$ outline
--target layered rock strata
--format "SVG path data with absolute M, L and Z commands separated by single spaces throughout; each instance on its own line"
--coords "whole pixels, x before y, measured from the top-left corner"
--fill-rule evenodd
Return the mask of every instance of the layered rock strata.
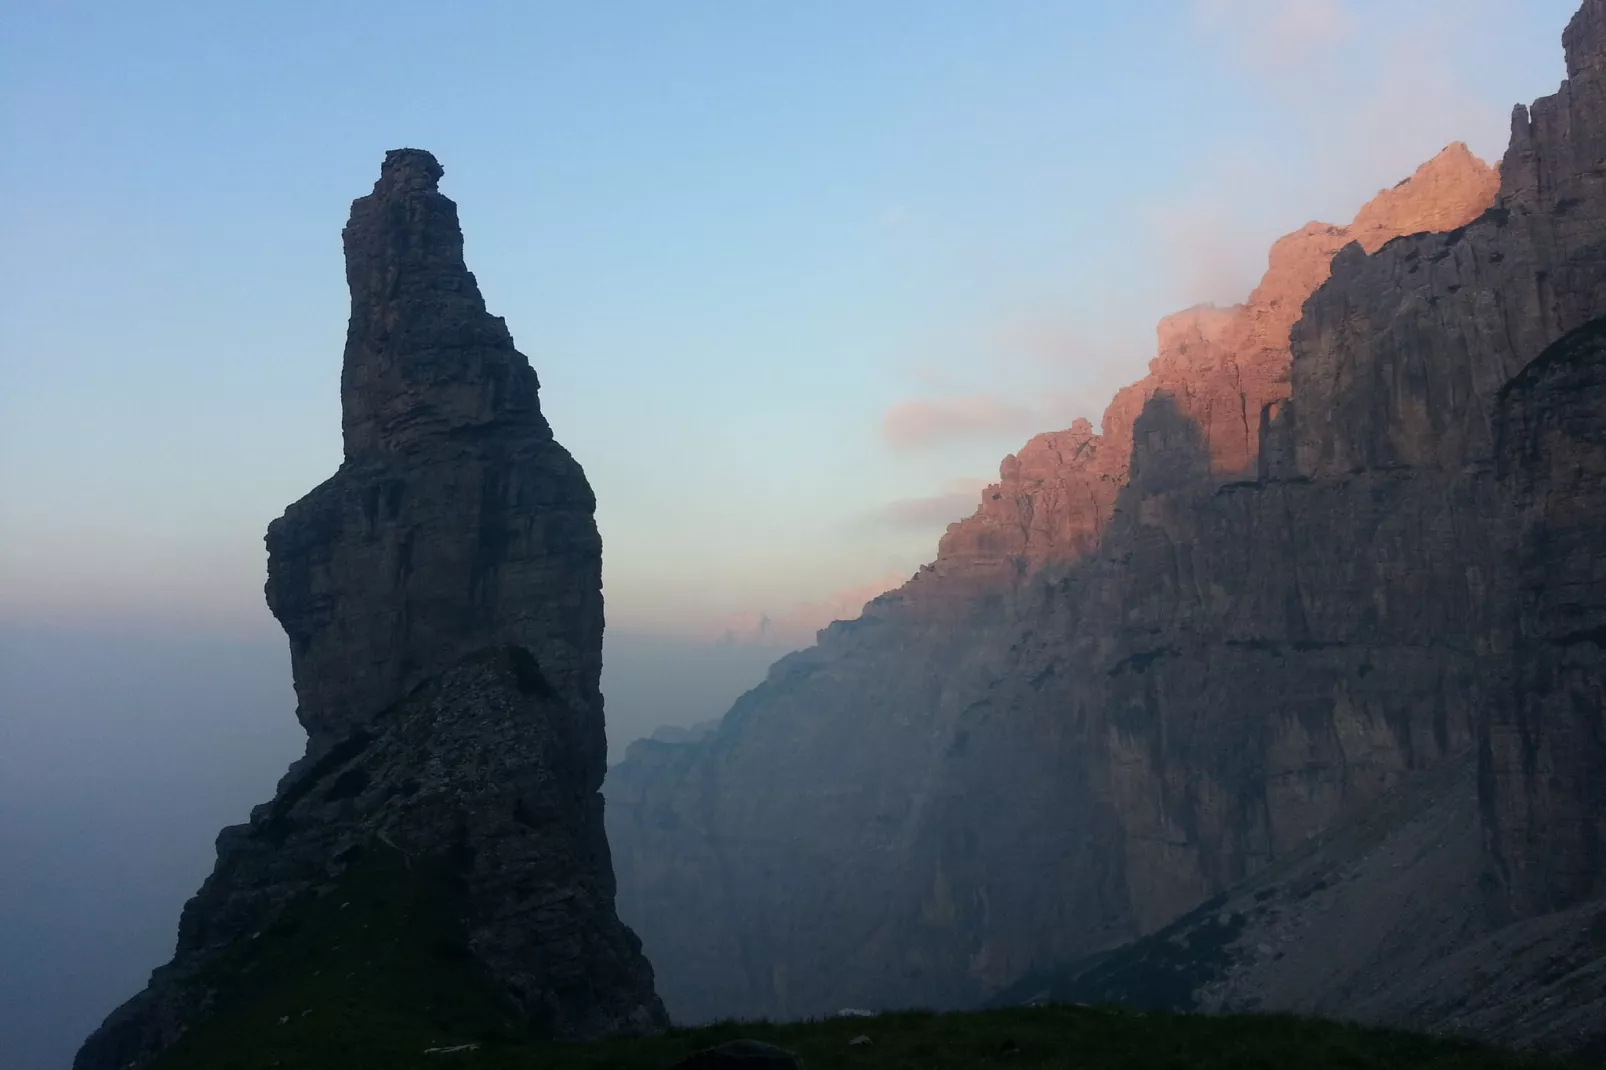
M 539 409 L 537 376 L 499 318 L 489 315 L 465 262 L 456 208 L 437 188 L 443 170 L 429 153 L 405 148 L 387 154 L 373 193 L 354 202 L 344 241 L 352 307 L 341 380 L 345 458 L 338 472 L 269 527 L 268 603 L 289 637 L 300 721 L 309 733 L 308 753 L 283 779 L 273 800 L 218 836 L 218 866 L 182 913 L 176 957 L 87 1041 L 74 1064 L 80 1069 L 140 1067 L 239 1003 L 258 948 L 289 936 L 303 915 L 377 865 L 398 888 L 433 873 L 452 890 L 443 932 L 401 935 L 457 948 L 464 975 L 484 978 L 510 1018 L 555 1036 L 577 1037 L 660 1028 L 666 1020 L 638 941 L 613 913 L 614 885 L 598 790 L 606 767 L 600 678 L 603 607 L 594 499 L 580 466 L 555 440 Z
M 1015 978 L 1041 956 L 1076 955 L 1153 929 L 1384 790 L 1406 772 L 1470 745 L 1474 660 L 1425 639 L 1444 617 L 1466 618 L 1447 592 L 1439 616 L 1406 624 L 1373 655 L 1350 644 L 1357 589 L 1375 582 L 1367 563 L 1333 574 L 1321 567 L 1378 537 L 1400 542 L 1413 519 L 1389 513 L 1400 491 L 1355 507 L 1347 491 L 1286 486 L 1255 495 L 1263 432 L 1291 390 L 1290 328 L 1340 250 L 1357 241 L 1380 248 L 1391 226 L 1466 225 L 1490 204 L 1499 176 L 1457 143 L 1363 209 L 1351 227 L 1310 224 L 1275 245 L 1264 280 L 1242 306 L 1191 309 L 1162 321 L 1149 376 L 1117 393 L 1097 434 L 1087 420 L 1035 439 L 1005 461 L 974 515 L 949 527 L 932 565 L 774 667 L 764 685 L 740 699 L 717 734 L 689 749 L 644 742 L 610 775 L 610 834 L 621 879 L 621 910 L 643 934 L 671 1009 L 692 1019 L 727 1014 L 812 1014 L 843 1005 L 964 1004 Z M 1222 718 L 1214 711 L 1267 709 L 1275 714 Z
M 999 1005 L 1045 1002 L 1116 1003 L 1152 1010 L 1240 1013 L 1284 1012 L 1364 1021 L 1421 1031 L 1465 1033 L 1498 1043 L 1606 1056 L 1606 898 L 1503 925 L 1488 913 L 1483 879 L 1487 867 L 1480 830 L 1477 755 L 1470 752 L 1411 778 L 1350 821 L 1143 939 L 1079 962 L 1024 977 L 992 1001 Z
M 1119 391 L 1102 416 L 1102 435 L 1086 420 L 1077 420 L 1070 429 L 1036 436 L 1001 464 L 999 482 L 985 489 L 977 513 L 949 527 L 931 569 L 941 575 L 1034 571 L 1045 564 L 1080 559 L 1096 549 L 1107 527 L 1117 491 L 1125 485 L 1132 457 L 1134 423 L 1151 397 L 1163 393 L 1198 428 L 1211 472 L 1228 481 L 1255 475 L 1266 407 L 1287 399 L 1290 388 L 1290 332 L 1306 300 L 1327 280 L 1334 255 L 1352 243 L 1372 253 L 1394 238 L 1420 231 L 1446 231 L 1470 222 L 1493 202 L 1500 176 L 1472 155 L 1463 143 L 1453 143 L 1393 189 L 1380 192 L 1347 227 L 1314 222 L 1278 240 L 1270 250 L 1266 274 L 1244 303 L 1226 308 L 1197 306 L 1164 318 L 1157 327 L 1158 350 L 1145 378 Z
M 1484 826 L 1504 905 L 1516 917 L 1532 916 L 1606 897 L 1606 530 L 1606 319 L 1597 319 L 1563 337 L 1502 390 L 1496 412 L 1500 491 L 1510 512 L 1502 531 L 1505 553 L 1513 569 L 1506 620 L 1512 644 L 1506 699 L 1494 707 L 1485 734 Z
M 1604 3 L 1588 0 L 1566 34 L 1569 78 L 1558 94 L 1517 112 L 1511 146 L 1497 176 L 1455 146 L 1340 228 L 1314 225 L 1278 243 L 1266 279 L 1244 307 L 1187 312 L 1164 323 L 1150 377 L 1118 394 L 1098 435 L 1088 423 L 1036 439 L 1004 465 L 976 515 L 950 528 L 933 565 L 782 662 L 699 743 L 641 743 L 610 778 L 610 831 L 621 877 L 620 910 L 642 933 L 672 1011 L 693 1018 L 732 1014 L 808 1015 L 846 1006 L 965 1005 L 1040 967 L 1106 949 L 1159 927 L 1339 829 L 1424 772 L 1478 754 L 1482 892 L 1506 918 L 1589 900 L 1601 882 L 1598 546 L 1606 544 L 1599 490 L 1599 393 L 1588 330 L 1606 300 Z

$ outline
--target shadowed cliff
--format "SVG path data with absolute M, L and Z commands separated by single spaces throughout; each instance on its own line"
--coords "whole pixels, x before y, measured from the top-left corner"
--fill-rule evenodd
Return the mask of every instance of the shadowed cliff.
M 1147 934 L 1357 821 L 1424 776 L 1482 753 L 1477 818 L 1488 834 L 1467 865 L 1422 876 L 1413 893 L 1466 900 L 1472 929 L 1422 952 L 1431 958 L 1503 922 L 1600 895 L 1600 670 L 1591 659 L 1605 503 L 1597 495 L 1599 388 L 1582 369 L 1501 394 L 1554 344 L 1606 312 L 1605 3 L 1588 0 L 1566 35 L 1569 79 L 1557 95 L 1520 110 L 1498 177 L 1454 147 L 1366 207 L 1348 229 L 1313 224 L 1274 247 L 1266 280 L 1243 307 L 1191 311 L 1164 322 L 1151 376 L 1118 394 L 1098 435 L 1087 422 L 1035 440 L 1006 462 L 975 516 L 950 528 L 933 566 L 774 668 L 702 742 L 643 744 L 610 777 L 610 832 L 621 876 L 620 910 L 642 933 L 672 1011 L 694 1018 L 725 1014 L 808 1015 L 847 1006 L 966 1005 L 1026 976 Z M 1328 989 L 1268 1005 L 1362 1014 Z M 1535 445 L 1527 461 L 1500 442 L 1500 425 Z M 1537 1026 L 1512 1041 L 1578 1043 Z M 1408 1015 L 1387 1001 L 1363 1008 L 1375 1020 Z M 1368 968 L 1387 972 L 1406 960 L 1381 955 Z M 1446 1013 L 1410 1020 L 1448 1028 Z M 1370 911 L 1385 926 L 1391 900 Z

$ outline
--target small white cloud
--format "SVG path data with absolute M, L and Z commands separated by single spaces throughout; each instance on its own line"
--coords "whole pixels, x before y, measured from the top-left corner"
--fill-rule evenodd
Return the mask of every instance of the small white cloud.
M 975 511 L 981 491 L 988 484 L 985 480 L 969 478 L 948 480 L 940 493 L 928 496 L 897 499 L 887 503 L 872 513 L 869 519 L 875 525 L 893 528 L 939 530 L 948 523 L 962 519 Z
M 928 400 L 909 400 L 892 405 L 882 416 L 883 438 L 894 448 L 908 450 L 924 448 L 955 439 L 995 434 L 1028 433 L 1039 428 L 1042 417 L 1035 409 L 1007 402 L 992 396 L 974 395 Z

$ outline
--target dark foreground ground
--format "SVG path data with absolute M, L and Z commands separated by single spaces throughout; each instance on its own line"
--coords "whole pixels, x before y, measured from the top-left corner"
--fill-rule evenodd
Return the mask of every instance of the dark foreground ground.
M 1124 1070 L 1326 1070 L 1330 1068 L 1560 1068 L 1592 1064 L 1569 1063 L 1437 1038 L 1288 1016 L 1213 1016 L 1146 1014 L 1123 1009 L 1052 1006 L 944 1014 L 908 1013 L 785 1024 L 728 1023 L 647 1038 L 564 1045 L 545 1042 L 512 1012 L 466 950 L 460 923 L 461 889 L 445 867 L 361 865 L 336 894 L 298 904 L 274 927 L 248 942 L 220 969 L 218 1001 L 209 1019 L 189 1032 L 156 1063 L 155 1070 L 536 1070 L 663 1070 L 694 1051 L 742 1036 L 797 1051 L 811 1070 L 850 1067 L 864 1070 L 978 1068 L 1120 1068 Z
M 740 1037 L 762 1040 L 799 1053 L 809 1070 L 850 1067 L 865 1070 L 957 1070 L 961 1068 L 1118 1068 L 1122 1070 L 1277 1070 L 1343 1068 L 1551 1068 L 1587 1066 L 1437 1038 L 1282 1016 L 1216 1017 L 1148 1014 L 1103 1008 L 1043 1007 L 955 1014 L 910 1013 L 787 1024 L 728 1023 L 651 1038 L 567 1045 L 487 1041 L 472 1049 L 427 1051 L 454 1047 L 463 1041 L 401 1026 L 387 1035 L 350 1035 L 338 1024 L 318 1023 L 319 1009 L 304 1018 L 236 1035 L 233 1042 L 164 1061 L 163 1066 L 225 1070 L 268 1068 L 496 1070 L 664 1070 L 697 1050 Z M 851 1044 L 862 1035 L 872 1043 Z

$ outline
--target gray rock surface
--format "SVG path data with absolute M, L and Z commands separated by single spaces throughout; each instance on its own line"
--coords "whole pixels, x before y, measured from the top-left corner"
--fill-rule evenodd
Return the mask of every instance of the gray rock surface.
M 637 938 L 618 921 L 599 789 L 606 763 L 599 679 L 603 620 L 600 549 L 592 495 L 580 466 L 556 443 L 538 408 L 536 376 L 500 319 L 489 315 L 464 261 L 455 205 L 436 190 L 442 169 L 429 153 L 405 148 L 387 154 L 372 195 L 356 200 L 344 236 L 352 309 L 341 382 L 346 456 L 338 472 L 269 526 L 268 603 L 289 636 L 300 720 L 309 733 L 308 751 L 246 824 L 222 830 L 217 868 L 182 913 L 176 957 L 86 1041 L 74 1065 L 81 1070 L 141 1067 L 231 998 L 232 967 L 242 948 L 298 907 L 334 893 L 364 859 L 402 857 L 404 874 L 445 869 L 454 888 L 463 947 L 519 1016 L 560 1037 L 657 1030 L 667 1023 Z
M 1606 1054 L 1606 899 L 1504 926 L 1487 911 L 1475 754 L 1470 753 L 1407 780 L 1354 819 L 1143 940 L 1063 968 L 1024 978 L 994 1000 L 1003 1006 L 1033 1001 L 1121 1003 L 1152 1009 L 1221 1012 L 1293 1012 L 1422 1030 L 1468 1034 L 1500 1043 Z
M 1293 425 L 1300 474 L 1328 483 L 1373 473 L 1441 473 L 1439 496 L 1453 507 L 1415 537 L 1441 561 L 1465 569 L 1470 648 L 1487 667 L 1479 727 L 1483 753 L 1483 823 L 1503 909 L 1520 918 L 1606 896 L 1606 724 L 1603 714 L 1603 626 L 1606 621 L 1606 348 L 1601 341 L 1606 289 L 1606 4 L 1587 0 L 1563 34 L 1569 77 L 1556 94 L 1515 110 L 1497 205 L 1476 222 L 1445 235 L 1395 241 L 1370 258 L 1348 249 L 1334 263 L 1334 281 L 1319 291 L 1295 332 Z M 1407 596 L 1430 600 L 1443 586 L 1436 582 Z M 1467 632 L 1446 618 L 1444 633 Z
M 639 745 L 609 777 L 609 828 L 620 876 L 620 912 L 641 932 L 672 1011 L 692 1019 L 733 1014 L 814 1015 L 842 1006 L 968 1005 L 1037 970 L 1107 950 L 1154 930 L 1342 829 L 1415 779 L 1479 754 L 1476 837 L 1455 839 L 1481 876 L 1422 876 L 1423 887 L 1454 887 L 1483 925 L 1590 900 L 1602 880 L 1598 549 L 1606 543 L 1606 504 L 1600 497 L 1600 387 L 1587 344 L 1569 343 L 1576 367 L 1506 389 L 1555 344 L 1606 314 L 1606 1 L 1588 0 L 1566 34 L 1570 78 L 1557 94 L 1519 111 L 1498 180 L 1453 149 L 1365 208 L 1349 229 L 1313 225 L 1278 244 L 1266 279 L 1245 307 L 1190 312 L 1166 322 L 1150 377 L 1118 394 L 1097 435 L 1087 423 L 1036 440 L 1006 462 L 975 516 L 951 527 L 934 565 L 783 661 L 700 743 Z M 1409 954 L 1440 955 L 1478 926 L 1442 943 L 1380 952 L 1367 970 L 1403 969 Z M 1310 976 L 1342 974 L 1309 958 Z M 1531 442 L 1527 460 L 1500 443 Z
M 1507 905 L 1515 916 L 1531 916 L 1606 896 L 1606 543 L 1600 519 L 1606 512 L 1606 319 L 1597 319 L 1561 339 L 1503 389 L 1497 411 L 1501 492 L 1512 513 L 1502 530 L 1504 549 L 1515 564 L 1507 622 L 1513 641 L 1506 701 L 1498 703 L 1488 725 L 1485 803 L 1491 853 Z
M 554 691 L 580 709 L 598 711 L 577 739 L 573 761 L 601 775 L 606 763 L 599 685 L 603 620 L 600 538 L 593 517 L 595 500 L 579 464 L 555 441 L 539 408 L 537 375 L 514 345 L 503 320 L 487 313 L 475 279 L 465 266 L 456 206 L 436 190 L 441 166 L 425 151 L 399 150 L 388 154 L 373 193 L 355 201 L 343 237 L 352 307 L 341 377 L 345 458 L 337 474 L 287 509 L 269 528 L 267 602 L 289 636 L 300 720 L 309 733 L 311 755 L 367 721 L 414 685 L 487 643 L 516 643 L 533 652 Z
M 670 1008 L 691 1019 L 747 1014 L 815 1015 L 839 1006 L 964 1005 L 1013 980 L 1043 956 L 1076 956 L 1152 929 L 1387 788 L 1405 770 L 1472 742 L 1467 716 L 1436 739 L 1433 709 L 1417 709 L 1450 658 L 1464 681 L 1474 659 L 1442 649 L 1377 653 L 1387 673 L 1356 675 L 1355 653 L 1330 637 L 1285 634 L 1301 583 L 1312 605 L 1352 605 L 1355 576 L 1298 576 L 1279 566 L 1302 541 L 1313 561 L 1341 557 L 1385 521 L 1387 501 L 1334 527 L 1335 505 L 1291 514 L 1288 500 L 1248 517 L 1261 421 L 1244 412 L 1287 399 L 1290 325 L 1353 230 L 1375 248 L 1393 228 L 1466 223 L 1494 197 L 1494 172 L 1454 145 L 1399 187 L 1379 195 L 1350 228 L 1313 224 L 1277 243 L 1266 277 L 1245 306 L 1189 310 L 1162 323 L 1150 376 L 1117 394 L 1097 435 L 1087 422 L 1035 439 L 1005 462 L 974 516 L 949 527 L 934 564 L 772 668 L 766 683 L 740 699 L 713 735 L 694 746 L 639 742 L 609 776 L 609 817 L 624 914 L 643 933 Z M 1250 710 L 1276 695 L 1271 726 L 1213 712 Z M 1168 628 L 1194 648 L 1168 666 L 1175 645 L 1157 637 Z M 1173 702 L 1186 737 L 1148 708 Z M 1204 544 L 1206 536 L 1248 521 L 1253 529 Z

